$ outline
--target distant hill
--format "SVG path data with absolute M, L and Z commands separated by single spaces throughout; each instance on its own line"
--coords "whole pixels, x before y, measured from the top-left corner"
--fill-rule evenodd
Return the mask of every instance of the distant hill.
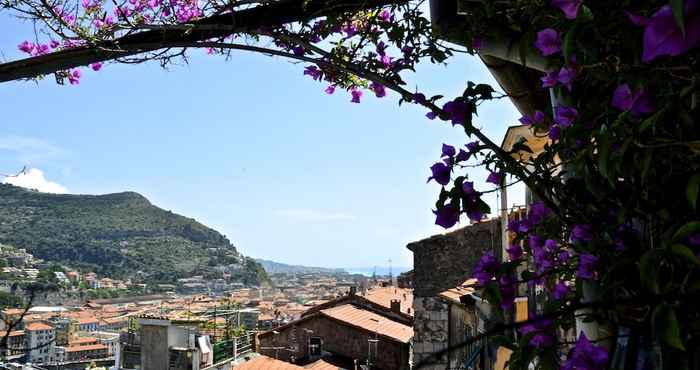
M 213 274 L 227 266 L 233 267 L 233 276 L 244 283 L 255 284 L 268 278 L 261 266 L 252 259 L 242 256 L 226 237 L 193 219 L 164 210 L 153 205 L 143 196 L 134 192 L 129 192 L 101 195 L 75 195 L 43 193 L 0 183 L 0 242 L 26 249 L 37 257 L 116 278 L 141 277 L 146 281 L 169 282 L 182 277 Z
M 309 267 L 310 266 L 293 265 L 281 263 L 276 262 L 262 259 L 254 259 L 259 262 L 268 274 L 285 273 L 322 273 L 331 274 L 342 273 L 346 273 L 345 269 L 337 268 Z

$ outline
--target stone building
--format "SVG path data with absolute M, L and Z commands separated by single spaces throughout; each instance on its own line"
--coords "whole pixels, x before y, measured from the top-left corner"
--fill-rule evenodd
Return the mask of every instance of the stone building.
M 473 268 L 482 254 L 487 251 L 493 251 L 499 259 L 502 248 L 501 227 L 499 219 L 493 219 L 411 243 L 407 247 L 414 254 L 413 289 L 414 336 L 413 341 L 413 364 L 427 364 L 423 369 L 449 369 L 461 367 L 450 367 L 450 362 L 454 365 L 462 362 L 462 359 L 450 358 L 458 355 L 448 352 L 450 341 L 450 304 L 441 293 L 461 286 L 472 276 Z M 432 356 L 440 351 L 447 351 L 441 356 Z M 467 327 L 459 329 L 467 333 Z
M 345 358 L 372 369 L 399 370 L 409 369 L 410 344 L 413 333 L 412 327 L 404 322 L 400 322 L 374 311 L 347 303 L 314 311 L 304 315 L 301 319 L 267 332 L 258 335 L 258 352 L 264 355 L 291 363 L 308 364 L 323 358 Z

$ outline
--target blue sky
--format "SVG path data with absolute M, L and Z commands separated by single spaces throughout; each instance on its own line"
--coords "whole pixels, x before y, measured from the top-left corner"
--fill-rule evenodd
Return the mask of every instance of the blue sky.
M 468 140 L 457 127 L 424 118 L 424 110 L 414 106 L 398 106 L 396 94 L 380 100 L 366 93 L 361 104 L 350 104 L 350 95 L 340 90 L 330 97 L 323 92 L 325 86 L 302 75 L 303 65 L 240 51 L 229 61 L 199 51 L 192 51 L 189 65 L 163 70 L 157 64 L 129 65 L 106 64 L 100 73 L 85 69 L 79 86 L 57 86 L 51 78 L 40 82 L 15 82 L 0 84 L 0 100 L 3 114 L 0 132 L 0 173 L 10 173 L 26 166 L 41 170 L 45 178 L 72 193 L 98 194 L 131 190 L 147 196 L 155 205 L 195 219 L 225 234 L 244 254 L 288 263 L 340 267 L 385 265 L 390 258 L 395 266 L 411 266 L 412 256 L 405 244 L 440 232 L 431 211 L 440 188 L 434 183 L 426 184 L 430 166 L 438 159 L 442 142 L 463 146 Z M 411 82 L 426 94 L 460 95 L 468 80 L 496 84 L 477 58 L 457 55 L 447 66 L 423 64 Z M 483 106 L 477 121 L 499 143 L 506 128 L 520 116 L 508 101 L 503 100 Z M 32 35 L 31 26 L 0 13 L 0 49 L 4 61 L 20 58 L 16 45 Z M 469 176 L 482 184 L 486 174 L 476 169 Z

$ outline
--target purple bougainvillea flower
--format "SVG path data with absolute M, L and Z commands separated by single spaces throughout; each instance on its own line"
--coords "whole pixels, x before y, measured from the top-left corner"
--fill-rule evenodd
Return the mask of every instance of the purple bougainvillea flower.
M 547 28 L 537 33 L 537 40 L 535 41 L 535 45 L 540 51 L 543 56 L 548 56 L 557 53 L 561 51 L 561 41 L 560 36 L 557 31 L 551 28 Z
M 413 96 L 413 102 L 417 104 L 422 104 L 426 103 L 426 98 L 424 94 L 420 93 L 414 93 Z
M 471 222 L 478 222 L 482 220 L 484 215 L 483 214 L 479 209 L 475 209 L 467 211 L 467 215 Z
M 81 71 L 77 69 L 73 69 L 75 70 L 71 70 L 68 77 L 69 82 L 71 85 L 75 85 L 79 84 L 81 75 Z
M 524 125 L 529 125 L 540 124 L 544 122 L 545 116 L 543 112 L 538 110 L 536 110 L 534 116 L 522 116 L 519 120 L 520 123 Z
M 435 224 L 440 226 L 444 228 L 449 228 L 455 225 L 459 220 L 459 210 L 451 205 L 448 204 L 437 210 L 432 212 L 435 214 L 436 218 Z
M 563 106 L 564 105 L 558 105 L 555 110 L 555 121 L 562 127 L 570 127 L 576 120 L 578 116 L 578 112 L 575 108 Z
M 562 366 L 561 370 L 589 369 L 591 370 L 607 368 L 608 362 L 608 353 L 605 347 L 593 345 L 586 336 L 582 331 L 576 343 L 575 347 L 571 350 L 567 359 Z
M 469 108 L 466 102 L 457 100 L 453 100 L 444 104 L 442 108 L 448 115 L 453 125 L 464 124 L 466 121 L 467 113 L 469 112 Z
M 548 131 L 548 136 L 552 141 L 556 141 L 560 139 L 561 131 L 559 125 L 552 125 Z
M 533 224 L 538 224 L 543 221 L 545 217 L 549 215 L 550 211 L 543 202 L 537 201 L 532 204 L 530 208 L 530 212 L 529 219 Z
M 530 234 L 529 236 L 528 234 L 528 244 L 533 250 L 542 248 L 544 241 L 542 237 L 538 235 L 534 234 Z
M 519 226 L 519 220 L 509 220 L 508 222 L 507 229 L 508 231 L 513 232 L 518 232 Z
M 511 260 L 515 260 L 519 259 L 523 256 L 523 252 L 521 247 L 519 245 L 515 244 L 507 248 L 507 252 Z
M 549 71 L 540 79 L 542 83 L 542 87 L 544 88 L 548 88 L 556 86 L 558 82 L 558 72 L 556 71 Z
M 370 83 L 370 87 L 378 98 L 385 97 L 386 95 L 386 90 L 384 86 L 378 83 L 374 82 Z
M 95 71 L 99 71 L 102 67 L 102 63 L 101 62 L 98 62 L 90 64 L 91 69 Z
M 376 46 L 376 51 L 378 55 L 383 56 L 386 54 L 386 49 L 389 47 L 382 41 L 380 41 Z
M 426 117 L 431 120 L 433 120 L 437 117 L 437 113 L 436 113 L 432 111 L 431 111 L 427 113 L 426 112 Z
M 478 141 L 474 141 L 466 144 L 466 148 L 470 151 L 468 152 L 474 153 L 478 150 L 479 144 L 479 142 Z
M 386 22 L 390 22 L 391 21 L 393 17 L 391 13 L 386 9 L 385 9 L 379 14 L 379 18 Z
M 357 89 L 352 89 L 351 92 L 352 99 L 351 100 L 352 103 L 360 103 L 360 100 L 363 94 L 362 91 L 361 91 Z
M 483 43 L 483 37 L 479 35 L 478 35 L 474 37 L 472 41 L 472 45 L 473 49 L 477 50 L 477 51 L 481 50 Z
M 534 334 L 530 340 L 529 345 L 541 349 L 549 347 L 553 344 L 553 340 L 549 333 L 551 329 L 552 324 L 551 320 L 542 319 L 533 322 L 522 326 L 517 330 L 524 336 Z
M 460 162 L 468 160 L 470 154 L 468 152 L 461 149 L 460 148 L 459 152 L 455 158 L 456 163 L 457 162 Z
M 531 222 L 527 219 L 524 219 L 520 221 L 518 229 L 519 232 L 526 233 L 532 228 L 532 226 Z
M 582 253 L 584 254 L 579 254 L 579 261 L 577 273 L 577 277 L 584 279 L 593 279 L 595 275 L 595 267 L 598 261 L 598 257 L 594 256 L 590 254 Z
M 587 242 L 593 240 L 593 235 L 591 231 L 591 226 L 586 224 L 577 224 L 572 227 L 570 238 L 574 242 Z
M 501 185 L 502 180 L 504 175 L 500 172 L 490 172 L 489 176 L 487 177 L 486 182 L 491 183 L 495 185 Z
M 643 39 L 643 46 L 642 61 L 648 63 L 658 57 L 667 55 L 674 56 L 682 54 L 688 51 L 696 46 L 700 40 L 700 10 L 698 4 L 698 0 L 685 0 L 684 5 L 685 35 L 676 22 L 670 5 L 665 5 L 650 17 L 646 18 L 628 12 L 628 17 L 634 24 L 645 27 Z
M 480 258 L 476 265 L 474 269 L 474 276 L 482 285 L 488 283 L 495 275 L 496 269 L 497 271 L 500 265 L 493 252 L 494 251 L 486 251 Z
M 551 239 L 547 239 L 544 243 L 544 248 L 547 252 L 551 253 L 556 251 L 557 249 L 558 251 L 558 244 L 555 240 Z
M 342 27 L 342 31 L 347 35 L 345 36 L 349 38 L 355 35 L 358 31 L 357 27 L 353 24 L 349 24 Z
M 642 89 L 633 92 L 628 84 L 625 83 L 618 86 L 615 90 L 612 97 L 611 106 L 622 111 L 631 111 L 632 115 L 637 117 L 646 114 L 651 113 L 655 111 L 655 106 L 652 95 Z
M 334 93 L 336 88 L 335 87 L 334 85 L 330 85 L 323 91 L 327 94 L 330 95 Z
M 24 41 L 18 45 L 18 49 L 23 52 L 30 54 L 31 54 L 35 47 L 35 44 L 29 41 L 26 40 Z
M 450 180 L 451 168 L 443 163 L 437 163 L 430 167 L 432 174 L 427 181 L 434 180 L 439 184 L 444 186 L 448 184 Z
M 579 9 L 583 2 L 583 0 L 551 0 L 550 3 L 552 6 L 557 7 L 562 10 L 564 14 L 567 19 L 576 19 Z
M 563 282 L 559 282 L 557 283 L 556 283 L 552 290 L 552 295 L 554 299 L 559 300 L 563 298 L 567 295 L 569 291 L 569 287 Z
M 305 54 L 305 49 L 301 46 L 296 46 L 292 48 L 292 51 L 294 55 L 301 56 Z
M 447 144 L 442 143 L 442 153 L 441 157 L 452 157 L 456 154 L 456 150 L 455 147 Z
M 464 181 L 462 184 L 462 190 L 465 194 L 469 195 L 477 193 L 476 192 L 473 185 L 473 182 L 469 181 Z
M 51 40 L 49 44 L 49 46 L 53 49 L 54 49 L 60 46 L 60 42 L 59 42 L 55 40 Z
M 700 233 L 694 233 L 688 237 L 688 241 L 691 247 L 700 247 Z
M 315 66 L 309 66 L 304 69 L 303 75 L 307 75 L 311 77 L 315 80 L 320 80 L 321 76 L 321 71 Z
M 576 68 L 572 66 L 566 66 L 561 68 L 557 76 L 557 81 L 566 87 L 570 91 L 572 90 L 572 86 L 573 82 L 577 76 L 578 72 Z

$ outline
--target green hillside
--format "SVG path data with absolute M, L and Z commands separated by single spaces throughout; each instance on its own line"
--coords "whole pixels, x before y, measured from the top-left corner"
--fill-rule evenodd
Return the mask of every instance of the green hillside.
M 130 192 L 102 195 L 65 195 L 42 193 L 0 183 L 0 242 L 26 249 L 37 257 L 118 278 L 135 277 L 148 281 L 170 282 L 177 278 L 200 274 L 209 275 L 215 274 L 216 266 L 242 265 L 233 275 L 237 280 L 251 284 L 267 278 L 261 266 L 252 260 L 241 256 L 226 237 L 194 220 L 156 207 L 138 193 Z

